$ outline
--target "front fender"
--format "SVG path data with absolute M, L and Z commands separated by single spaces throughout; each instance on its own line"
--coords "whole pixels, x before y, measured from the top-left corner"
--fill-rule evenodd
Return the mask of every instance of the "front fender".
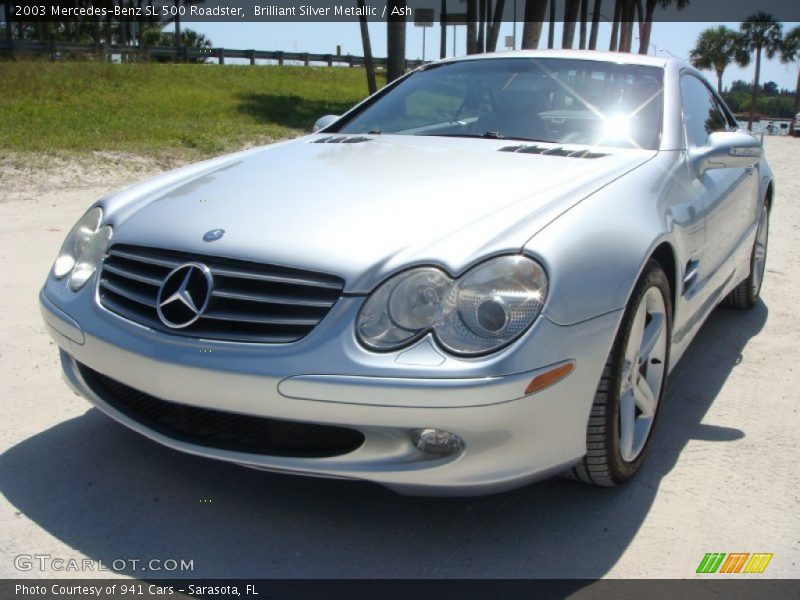
M 693 204 L 691 199 L 680 199 L 673 184 L 666 184 L 667 180 L 675 182 L 675 154 L 661 152 L 659 158 L 605 187 L 559 217 L 527 242 L 525 249 L 543 262 L 550 278 L 550 289 L 543 313 L 551 320 L 565 326 L 623 308 L 646 262 L 660 244 L 669 243 L 675 256 L 677 271 L 684 262 L 683 257 L 691 254 L 692 246 L 703 233 L 703 214 Z

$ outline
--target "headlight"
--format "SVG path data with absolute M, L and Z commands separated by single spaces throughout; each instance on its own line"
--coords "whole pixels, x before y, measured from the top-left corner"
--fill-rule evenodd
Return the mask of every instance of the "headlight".
M 439 269 L 428 267 L 412 269 L 389 279 L 370 296 L 359 314 L 357 329 L 360 340 L 368 347 L 379 350 L 390 350 L 406 345 L 431 330 L 442 347 L 456 354 L 475 355 L 493 351 L 517 338 L 529 328 L 541 311 L 547 293 L 548 281 L 545 271 L 535 260 L 522 256 L 504 256 L 480 264 L 455 280 Z
M 101 261 L 108 243 L 112 235 L 112 230 L 110 226 L 100 227 L 102 220 L 102 211 L 98 206 L 89 210 L 76 224 L 70 231 L 61 248 L 53 266 L 53 274 L 58 280 L 70 274 L 69 286 L 74 292 L 82 288 L 94 272 Z

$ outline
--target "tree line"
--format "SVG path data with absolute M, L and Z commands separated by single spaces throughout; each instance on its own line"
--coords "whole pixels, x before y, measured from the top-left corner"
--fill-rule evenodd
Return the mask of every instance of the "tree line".
M 156 11 L 152 9 L 154 0 L 72 0 L 73 7 L 84 7 L 109 8 L 116 6 L 126 9 L 138 8 L 139 17 L 124 20 L 116 19 L 110 14 L 103 20 L 95 18 L 43 21 L 11 20 L 11 1 L 7 0 L 3 3 L 4 11 L 4 22 L 1 33 L 3 38 L 10 44 L 15 40 L 22 41 L 27 40 L 43 42 L 53 41 L 58 42 L 101 44 L 145 47 L 150 46 L 185 46 L 191 48 L 212 48 L 212 42 L 203 34 L 182 27 L 179 10 L 175 10 L 175 15 L 163 18 L 155 15 Z M 197 4 L 200 0 L 171 0 L 176 9 L 193 4 Z M 174 32 L 167 32 L 163 29 L 170 24 L 174 25 Z M 152 8 L 149 12 L 141 10 L 146 7 Z M 169 60 L 163 58 L 155 60 Z
M 769 97 L 780 95 L 776 89 L 774 94 L 760 85 L 762 55 L 770 59 L 778 56 L 783 63 L 795 62 L 800 56 L 800 26 L 796 26 L 784 34 L 782 25 L 772 15 L 759 11 L 742 22 L 738 32 L 722 25 L 706 29 L 700 35 L 690 54 L 690 60 L 696 68 L 715 71 L 717 79 L 717 88 L 734 111 L 748 110 L 748 128 L 751 129 L 756 110 L 773 116 L 782 116 L 781 103 Z M 745 88 L 744 82 L 734 82 L 738 86 L 723 95 L 722 77 L 725 70 L 732 62 L 744 67 L 754 59 L 753 83 Z M 797 113 L 800 100 L 800 70 L 798 70 L 797 81 L 791 112 L 788 116 L 793 116 Z M 749 91 L 750 99 L 749 104 L 745 105 L 742 94 Z M 759 100 L 759 95 L 763 92 L 768 93 L 768 98 Z M 792 123 L 789 132 L 794 132 Z
M 521 43 L 522 49 L 535 49 L 539 46 L 627 52 L 648 53 L 654 20 L 658 10 L 672 6 L 681 11 L 690 0 L 523 0 L 521 15 L 523 25 Z M 722 25 L 703 30 L 690 54 L 690 61 L 698 68 L 716 72 L 718 92 L 722 93 L 722 75 L 731 62 L 744 66 L 754 62 L 754 74 L 749 105 L 744 105 L 740 91 L 726 93 L 727 98 L 736 111 L 748 109 L 748 126 L 752 127 L 755 111 L 773 114 L 776 109 L 785 110 L 785 102 L 759 100 L 762 56 L 771 59 L 777 56 L 785 63 L 796 61 L 800 52 L 800 28 L 796 27 L 783 34 L 782 25 L 769 14 L 758 12 L 741 23 L 738 32 Z M 57 22 L 38 22 L 10 21 L 10 1 L 5 1 L 5 41 L 21 40 L 58 41 L 145 46 L 166 45 L 210 48 L 213 43 L 203 35 L 182 27 L 179 9 L 170 18 L 140 16 L 133 20 L 115 20 L 110 16 L 104 21 L 92 19 Z M 466 49 L 468 54 L 496 51 L 507 0 L 440 0 L 440 57 L 446 57 L 448 20 L 459 11 L 466 11 Z M 402 76 L 406 69 L 406 17 L 390 9 L 404 7 L 404 0 L 387 0 L 387 83 Z M 366 17 L 362 16 L 359 22 L 369 90 L 373 94 L 377 88 L 372 49 Z M 154 6 L 152 0 L 73 0 L 74 6 L 106 6 L 137 7 Z M 598 46 L 598 30 L 602 18 L 611 24 L 611 32 L 607 48 Z M 791 113 L 797 113 L 800 93 L 800 70 Z M 176 8 L 192 4 L 199 0 L 171 0 Z M 555 24 L 558 20 L 563 22 L 560 41 L 555 39 Z M 168 24 L 174 25 L 174 32 L 163 31 Z M 363 9 L 365 0 L 357 0 L 357 5 Z M 638 39 L 638 48 L 634 48 L 634 39 Z M 607 10 L 611 17 L 604 16 L 603 10 Z
M 759 10 L 742 23 L 738 32 L 721 25 L 705 30 L 699 37 L 690 57 L 694 67 L 716 71 L 718 92 L 722 93 L 722 74 L 731 61 L 745 67 L 754 58 L 755 66 L 748 108 L 748 128 L 752 129 L 754 114 L 759 106 L 773 110 L 779 105 L 775 102 L 758 102 L 762 54 L 771 59 L 778 55 L 784 63 L 795 62 L 800 54 L 800 27 L 795 27 L 783 36 L 782 25 L 772 16 Z M 632 52 L 634 31 L 638 32 L 638 54 L 648 54 L 656 10 L 673 6 L 679 10 L 689 5 L 689 0 L 606 0 L 607 7 L 613 6 L 613 18 L 609 19 L 612 28 L 608 48 L 612 52 Z M 561 18 L 563 22 L 560 48 L 598 50 L 598 32 L 604 0 L 564 0 Z M 466 0 L 467 54 L 495 51 L 505 7 L 504 0 Z M 556 12 L 558 0 L 525 0 L 523 11 L 524 22 L 521 47 L 526 50 L 540 47 L 543 30 L 547 23 L 547 48 L 555 48 L 555 24 L 559 16 Z M 387 23 L 387 82 L 403 76 L 405 52 L 405 17 L 396 17 Z M 441 0 L 441 30 L 440 57 L 446 56 L 448 1 Z M 361 32 L 365 55 L 369 54 L 371 48 L 366 23 L 362 22 Z M 797 114 L 800 95 L 800 70 L 791 114 Z M 368 62 L 368 79 L 371 93 L 375 91 L 374 75 Z M 740 97 L 728 96 L 737 101 L 735 111 L 744 109 Z M 401 0 L 389 0 L 389 7 L 402 6 Z
M 673 6 L 679 10 L 689 5 L 689 0 L 525 0 L 522 7 L 523 28 L 521 42 L 521 49 L 535 49 L 539 47 L 546 27 L 546 48 L 571 48 L 594 50 L 601 49 L 610 51 L 648 53 L 654 19 L 658 10 Z M 453 5 L 459 11 L 466 10 L 466 54 L 492 52 L 497 49 L 500 29 L 506 9 L 506 0 L 461 0 L 457 3 L 452 0 L 440 0 L 440 20 L 442 24 L 440 35 L 440 58 L 446 57 L 448 15 L 454 14 Z M 389 17 L 387 24 L 387 81 L 391 81 L 404 74 L 405 42 L 405 17 Z M 598 48 L 598 35 L 601 18 L 610 22 L 612 28 L 608 48 Z M 391 8 L 404 6 L 403 0 L 389 0 L 387 13 L 391 14 Z M 362 26 L 362 39 L 365 55 L 369 45 L 369 35 Z M 555 24 L 559 21 L 563 22 L 561 39 L 556 41 Z M 605 8 L 613 17 L 602 15 Z M 638 38 L 638 47 L 634 48 L 634 40 Z

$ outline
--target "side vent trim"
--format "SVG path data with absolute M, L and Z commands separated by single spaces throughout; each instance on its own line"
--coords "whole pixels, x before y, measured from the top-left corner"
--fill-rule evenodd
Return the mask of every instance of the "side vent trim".
M 309 143 L 319 144 L 336 143 L 360 143 L 370 141 L 374 138 L 358 135 L 356 136 L 328 136 L 317 139 Z
M 568 150 L 562 147 L 558 147 L 550 148 L 541 146 L 520 144 L 516 145 L 502 147 L 497 151 L 505 152 L 529 154 L 538 154 L 554 156 L 560 156 L 572 158 L 582 158 L 593 159 L 608 156 L 607 153 L 592 152 L 588 150 Z

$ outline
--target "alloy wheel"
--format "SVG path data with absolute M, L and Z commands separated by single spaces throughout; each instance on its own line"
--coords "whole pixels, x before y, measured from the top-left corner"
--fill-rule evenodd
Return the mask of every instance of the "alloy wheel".
M 649 288 L 642 298 L 636 312 L 626 346 L 619 390 L 620 407 L 619 416 L 619 447 L 621 456 L 625 462 L 633 462 L 642 451 L 646 443 L 653 423 L 665 373 L 667 345 L 667 320 L 666 305 L 661 291 L 655 286 Z

